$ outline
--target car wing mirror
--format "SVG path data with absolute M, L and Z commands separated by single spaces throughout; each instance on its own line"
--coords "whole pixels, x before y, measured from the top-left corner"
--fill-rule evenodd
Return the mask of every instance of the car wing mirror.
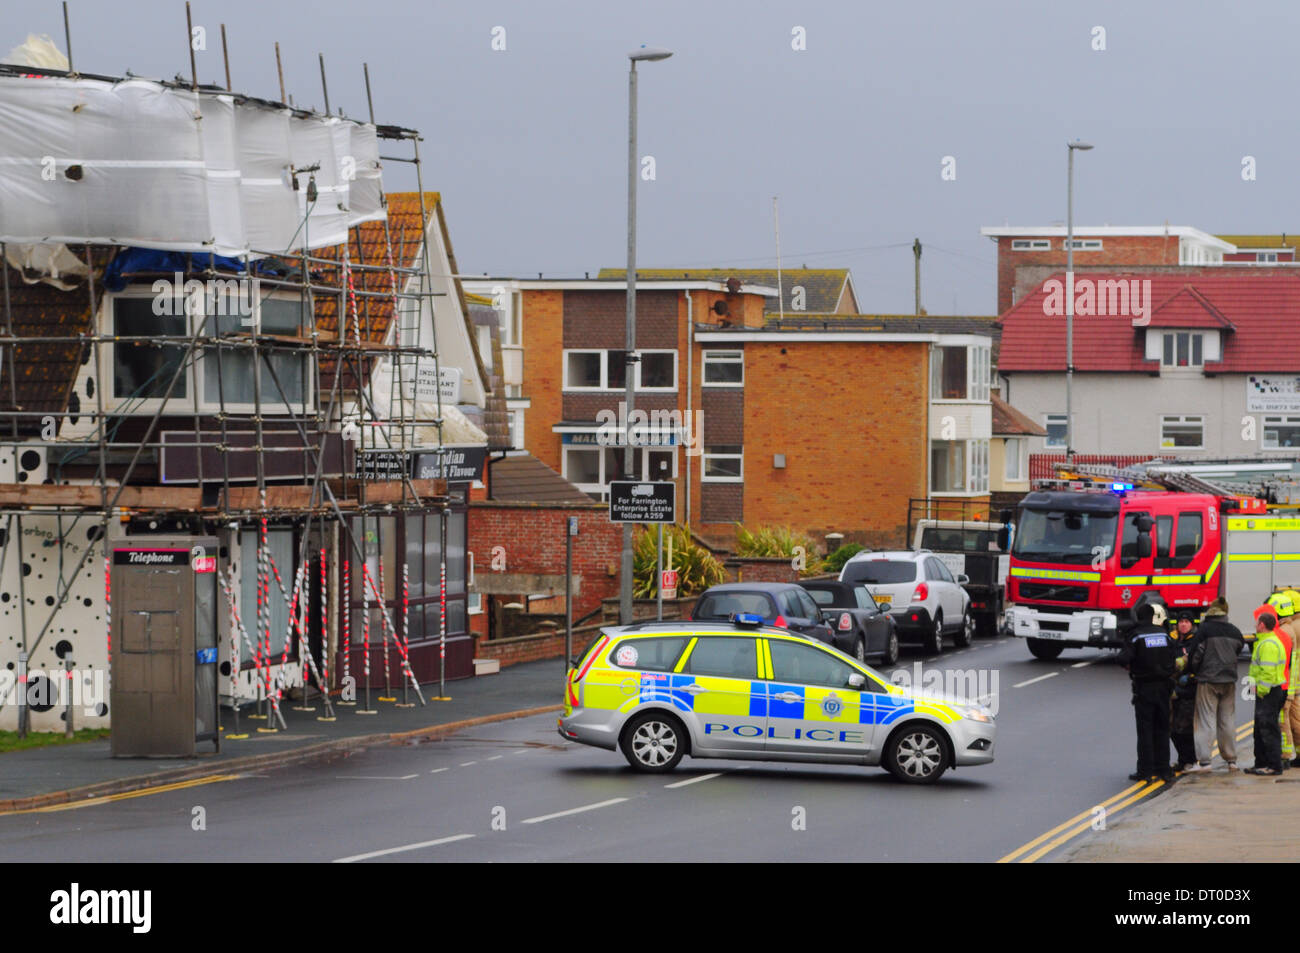
M 854 689 L 860 689 L 864 687 L 866 683 L 866 679 L 865 676 L 859 673 L 851 673 L 848 679 L 848 686 Z
M 961 585 L 965 585 L 969 584 L 970 580 L 967 574 L 960 574 L 956 576 L 956 580 L 957 584 Z

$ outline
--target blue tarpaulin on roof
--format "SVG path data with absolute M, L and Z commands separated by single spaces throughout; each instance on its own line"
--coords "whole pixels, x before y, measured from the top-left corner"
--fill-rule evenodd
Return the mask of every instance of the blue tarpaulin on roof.
M 240 273 L 244 273 L 244 263 L 238 259 L 211 254 L 197 254 L 167 251 L 135 247 L 128 247 L 119 252 L 105 269 L 104 278 L 105 287 L 111 291 L 121 291 L 126 287 L 128 276 L 136 274 L 169 274 L 177 272 L 188 274 L 198 271 L 214 270 Z

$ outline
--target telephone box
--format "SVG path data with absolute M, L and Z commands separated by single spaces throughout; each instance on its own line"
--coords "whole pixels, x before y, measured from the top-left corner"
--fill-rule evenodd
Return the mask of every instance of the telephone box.
M 217 542 L 216 538 L 141 536 L 110 542 L 112 611 L 111 648 L 111 752 L 114 757 L 194 757 L 199 742 L 212 741 L 219 751 L 217 677 Z

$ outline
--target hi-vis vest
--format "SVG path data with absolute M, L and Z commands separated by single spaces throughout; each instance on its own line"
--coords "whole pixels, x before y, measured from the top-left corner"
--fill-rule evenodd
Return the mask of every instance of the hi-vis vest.
M 1286 652 L 1281 639 L 1273 632 L 1267 632 L 1258 637 L 1252 655 L 1249 675 L 1255 682 L 1258 694 L 1262 695 L 1272 688 L 1284 684 L 1285 668 L 1287 663 Z

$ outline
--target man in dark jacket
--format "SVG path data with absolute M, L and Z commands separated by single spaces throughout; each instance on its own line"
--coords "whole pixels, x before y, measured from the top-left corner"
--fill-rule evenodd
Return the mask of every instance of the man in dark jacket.
M 1185 671 L 1176 678 L 1171 707 L 1170 732 L 1176 753 L 1179 770 L 1186 771 L 1193 770 L 1197 764 L 1194 740 L 1194 727 L 1196 704 L 1196 687 L 1194 676 Z M 1181 654 L 1186 658 L 1198 643 L 1194 615 L 1189 609 L 1178 612 L 1176 623 L 1169 635 L 1175 640 Z
M 1120 661 L 1130 672 L 1137 736 L 1137 770 L 1129 776 L 1130 780 L 1173 780 L 1173 774 L 1170 763 L 1170 703 L 1174 680 L 1181 658 L 1181 651 L 1162 627 L 1153 624 L 1154 608 L 1150 603 L 1136 607 L 1135 616 L 1138 623 L 1121 652 Z
M 1227 619 L 1228 606 L 1224 598 L 1218 598 L 1207 610 L 1198 630 L 1196 642 L 1189 659 L 1188 670 L 1196 676 L 1196 699 L 1195 749 L 1198 764 L 1191 771 L 1205 771 L 1210 769 L 1212 743 L 1217 736 L 1220 754 L 1231 771 L 1236 770 L 1235 703 L 1239 654 L 1244 644 L 1243 633 Z

